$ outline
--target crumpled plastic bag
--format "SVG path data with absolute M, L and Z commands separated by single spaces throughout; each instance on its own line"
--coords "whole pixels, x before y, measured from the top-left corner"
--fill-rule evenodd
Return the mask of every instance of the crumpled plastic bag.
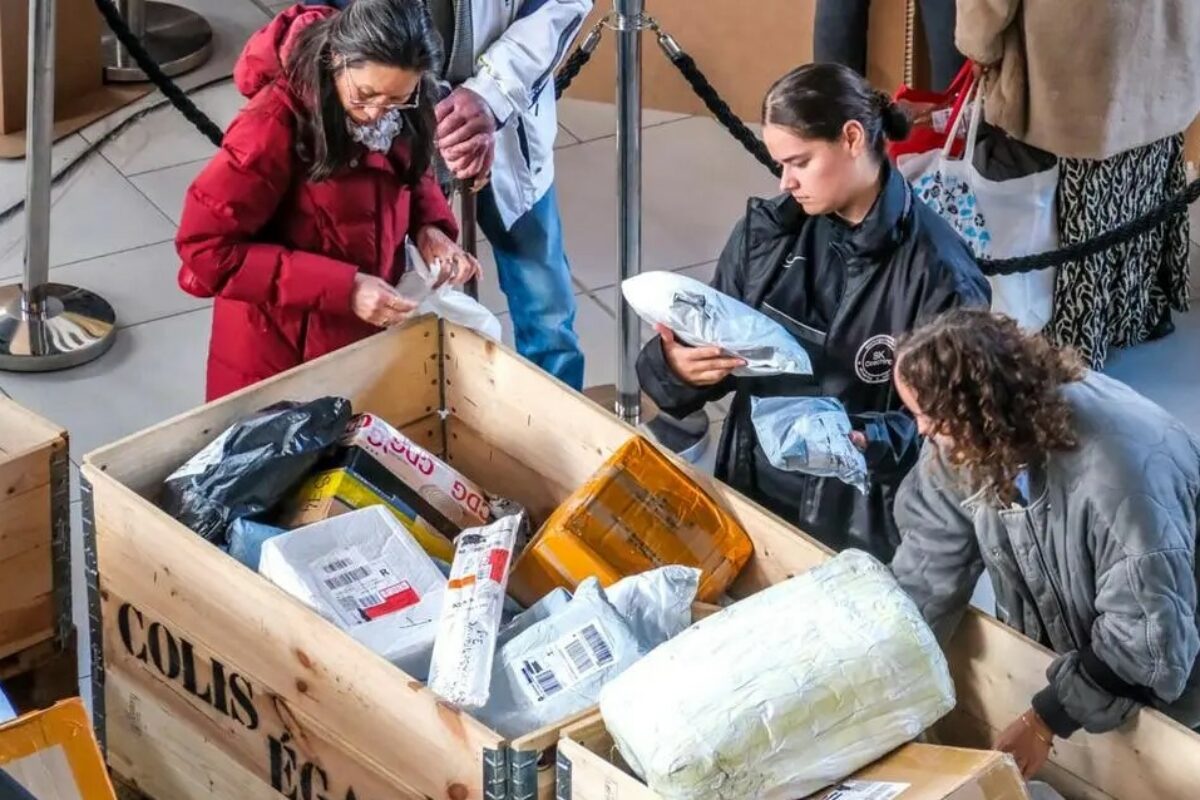
M 865 457 L 849 438 L 852 427 L 843 405 L 834 398 L 788 397 L 751 397 L 752 420 L 760 445 L 770 462 L 776 469 L 826 477 L 836 477 L 866 495 L 868 488 L 868 473 Z
M 491 696 L 486 706 L 476 714 L 478 719 L 506 737 L 520 737 L 594 706 L 604 686 L 646 654 L 691 625 L 691 608 L 700 582 L 701 570 L 671 565 L 624 579 L 604 590 L 595 578 L 587 578 L 571 598 L 562 588 L 553 592 L 502 630 L 493 671 Z
M 495 341 L 502 340 L 502 329 L 498 318 L 490 310 L 458 288 L 446 284 L 436 289 L 432 287 L 440 273 L 440 264 L 428 265 L 411 239 L 406 239 L 406 250 L 409 269 L 402 277 L 396 289 L 405 298 L 419 303 L 414 315 L 432 313 L 448 321 L 474 330 Z
M 680 341 L 693 346 L 715 346 L 746 361 L 747 365 L 734 371 L 737 376 L 767 376 L 783 374 L 812 375 L 811 359 L 805 349 L 780 325 L 755 309 L 697 280 L 673 272 L 651 271 L 626 280 L 622 284 L 622 294 L 642 320 L 651 325 L 661 324 L 672 330 Z
M 256 516 L 272 508 L 294 490 L 325 452 L 344 435 L 352 414 L 351 401 L 340 397 L 325 397 L 305 403 L 284 402 L 264 409 L 232 426 L 167 478 L 162 489 L 161 508 L 207 540 L 218 545 L 227 545 L 228 526 L 238 519 Z
M 692 622 L 691 607 L 696 598 L 702 572 L 697 568 L 671 565 L 623 579 L 604 590 L 608 600 L 627 622 L 641 644 L 651 649 L 682 633 Z

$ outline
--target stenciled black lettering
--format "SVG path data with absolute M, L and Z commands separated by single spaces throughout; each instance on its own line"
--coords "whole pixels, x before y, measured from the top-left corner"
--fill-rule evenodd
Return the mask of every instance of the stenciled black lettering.
M 229 680 L 230 691 L 235 705 L 231 709 L 231 716 L 250 730 L 257 730 L 259 723 L 259 718 L 257 710 L 253 702 L 253 688 L 247 679 L 238 673 L 231 673 Z
M 226 670 L 223 662 L 211 658 L 213 691 L 212 706 L 226 716 L 232 716 L 228 704 L 227 693 Z
M 211 682 L 201 692 L 197 678 L 196 661 L 193 645 L 184 638 L 181 642 L 183 669 L 183 683 L 185 690 L 206 703 L 213 705 L 213 688 Z M 218 709 L 225 713 L 224 709 Z
M 306 762 L 301 769 L 301 794 L 302 800 L 328 800 L 327 796 L 321 792 L 328 791 L 328 776 L 322 768 L 310 762 Z M 314 795 L 314 776 L 320 781 L 318 792 Z
M 286 732 L 278 739 L 273 736 L 268 736 L 269 745 L 271 782 L 272 788 L 290 800 L 297 800 L 298 791 L 296 753 L 287 743 L 290 739 L 290 735 Z
M 136 618 L 139 630 L 144 631 L 144 619 L 141 613 L 129 603 L 123 603 L 118 612 L 118 625 L 121 638 L 123 643 L 130 655 L 143 662 L 147 661 L 146 648 L 144 642 L 139 650 L 135 649 L 133 639 L 132 618 Z
M 150 627 L 148 633 L 148 642 L 151 659 L 161 674 L 174 681 L 181 675 L 182 669 L 178 644 L 174 637 L 161 623 L 155 622 Z M 164 663 L 162 642 L 166 642 L 166 659 Z

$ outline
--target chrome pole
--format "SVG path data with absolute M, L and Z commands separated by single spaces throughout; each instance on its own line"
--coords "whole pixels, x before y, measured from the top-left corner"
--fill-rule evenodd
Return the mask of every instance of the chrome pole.
M 29 0 L 26 160 L 25 257 L 23 281 L 19 284 L 0 287 L 0 370 L 32 372 L 69 368 L 94 359 L 110 348 L 115 332 L 115 313 L 101 297 L 82 289 L 49 282 L 53 128 L 54 122 L 55 0 Z
M 613 0 L 616 16 L 617 82 L 618 238 L 619 277 L 622 282 L 641 273 L 641 254 L 642 145 L 641 138 L 641 40 L 644 0 Z M 617 312 L 618 345 L 615 413 L 626 422 L 635 425 L 640 423 L 641 409 L 640 392 L 636 371 L 636 362 L 640 348 L 640 328 L 638 318 L 623 297 L 618 297 Z

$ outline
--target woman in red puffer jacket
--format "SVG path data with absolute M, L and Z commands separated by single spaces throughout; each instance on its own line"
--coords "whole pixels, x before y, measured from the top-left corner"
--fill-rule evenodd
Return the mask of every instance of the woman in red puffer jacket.
M 432 69 L 441 62 L 440 45 L 427 11 L 419 0 L 359 0 L 345 11 L 297 6 L 285 11 L 249 41 L 234 71 L 238 89 L 250 99 L 227 131 L 220 150 L 188 190 L 176 247 L 183 261 L 178 282 L 191 295 L 216 298 L 207 372 L 207 398 L 213 400 L 404 321 L 416 306 L 393 289 L 405 270 L 404 240 L 409 235 L 429 264 L 440 261 L 442 279 L 462 284 L 479 274 L 478 263 L 455 244 L 458 232 L 453 214 L 430 171 L 434 126 Z

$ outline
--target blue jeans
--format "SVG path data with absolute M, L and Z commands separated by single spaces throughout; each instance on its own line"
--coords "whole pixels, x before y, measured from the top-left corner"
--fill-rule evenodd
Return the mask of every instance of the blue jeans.
M 511 230 L 505 230 L 490 185 L 478 194 L 477 217 L 480 227 L 492 247 L 498 269 L 500 286 L 507 299 L 514 329 L 516 348 L 521 355 L 575 389 L 582 389 L 584 376 L 584 358 L 574 326 L 576 306 L 569 264 L 564 249 L 561 219 L 557 204 L 556 191 L 553 185 L 530 211 L 517 220 Z

